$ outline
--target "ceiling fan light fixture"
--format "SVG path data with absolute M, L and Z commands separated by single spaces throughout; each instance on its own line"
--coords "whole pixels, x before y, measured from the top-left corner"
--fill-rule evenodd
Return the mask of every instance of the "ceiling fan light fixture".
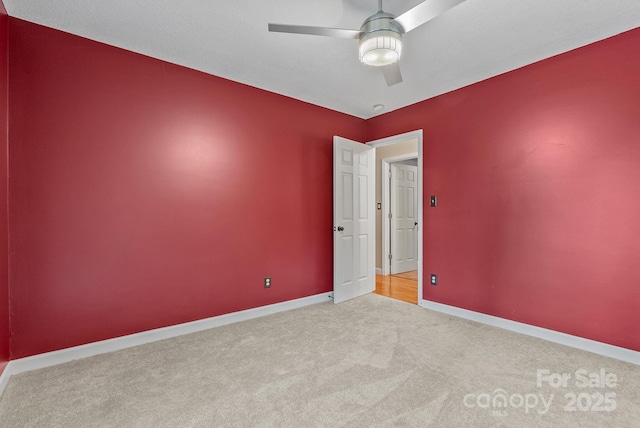
M 359 39 L 359 60 L 366 65 L 380 67 L 388 87 L 402 82 L 402 76 L 399 65 L 395 64 L 401 59 L 403 44 L 402 35 L 422 25 L 446 11 L 465 1 L 466 0 L 436 0 L 422 1 L 399 16 L 384 12 L 382 5 L 382 0 L 378 0 L 378 12 L 368 17 L 361 26 L 359 30 L 298 25 L 268 24 L 269 31 L 278 32 L 337 37 L 351 39 Z
M 366 34 L 360 38 L 359 49 L 359 58 L 362 63 L 372 66 L 385 66 L 396 62 L 400 59 L 402 51 L 402 35 L 394 31 L 376 31 L 372 33 Z

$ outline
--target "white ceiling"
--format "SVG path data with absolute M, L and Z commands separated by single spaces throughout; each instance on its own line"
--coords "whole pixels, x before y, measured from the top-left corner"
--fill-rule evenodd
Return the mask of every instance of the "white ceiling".
M 640 0 L 468 0 L 406 35 L 401 65 L 404 82 L 388 88 L 379 70 L 362 65 L 357 58 L 357 40 L 267 32 L 267 22 L 359 29 L 364 19 L 377 11 L 377 0 L 95 0 L 3 0 L 9 15 L 267 90 L 363 118 L 369 118 L 485 79 L 528 64 L 640 26 Z M 397 15 L 418 4 L 421 0 L 384 0 L 384 10 Z M 373 113 L 374 104 L 384 104 L 386 109 Z

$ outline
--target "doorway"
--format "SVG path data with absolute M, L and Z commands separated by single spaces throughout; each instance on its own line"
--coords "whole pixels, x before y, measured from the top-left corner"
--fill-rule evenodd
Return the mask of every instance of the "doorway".
M 383 235 L 389 238 L 382 243 L 382 262 L 385 268 L 384 272 L 390 271 L 391 276 L 417 270 L 417 240 L 418 236 L 417 207 L 417 153 L 408 153 L 410 154 L 381 159 L 383 173 L 381 177 L 382 182 L 382 220 L 385 224 L 381 230 Z M 410 158 L 404 159 L 407 155 Z M 388 205 L 384 203 L 388 201 Z
M 376 149 L 376 293 L 415 304 L 420 304 L 422 300 L 422 250 L 423 244 L 422 227 L 423 196 L 422 192 L 423 163 L 422 130 L 402 134 L 366 143 Z M 396 192 L 407 191 L 408 181 L 415 183 L 413 201 L 407 200 L 405 195 L 402 201 L 398 201 L 398 194 L 394 195 L 392 187 L 397 187 Z M 393 216 L 394 202 L 403 204 L 405 212 L 394 214 L 402 216 L 402 220 Z M 395 181 L 390 176 L 392 169 L 400 170 L 401 182 Z M 414 171 L 414 176 L 409 178 L 411 171 Z M 400 165 L 415 165 L 405 168 Z M 393 237 L 392 229 L 397 233 Z

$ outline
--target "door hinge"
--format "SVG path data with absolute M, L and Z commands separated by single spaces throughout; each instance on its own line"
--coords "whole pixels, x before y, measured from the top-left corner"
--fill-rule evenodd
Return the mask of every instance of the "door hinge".
M 389 219 L 393 218 L 392 217 L 392 213 L 389 213 L 388 216 Z
M 389 178 L 392 178 L 392 173 L 393 172 L 389 171 Z
M 388 254 L 390 255 L 388 257 L 390 261 L 392 258 L 392 254 Z

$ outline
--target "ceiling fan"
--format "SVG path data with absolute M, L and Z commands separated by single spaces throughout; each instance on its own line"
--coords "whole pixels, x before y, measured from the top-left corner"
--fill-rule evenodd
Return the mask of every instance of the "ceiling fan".
M 268 23 L 268 30 L 273 32 L 293 33 L 355 39 L 359 39 L 359 55 L 360 61 L 367 65 L 380 67 L 389 87 L 403 81 L 398 62 L 402 52 L 402 35 L 436 17 L 447 10 L 463 2 L 465 0 L 426 0 L 397 17 L 382 10 L 382 0 L 378 0 L 378 12 L 366 19 L 359 30 L 310 26 L 278 24 Z

